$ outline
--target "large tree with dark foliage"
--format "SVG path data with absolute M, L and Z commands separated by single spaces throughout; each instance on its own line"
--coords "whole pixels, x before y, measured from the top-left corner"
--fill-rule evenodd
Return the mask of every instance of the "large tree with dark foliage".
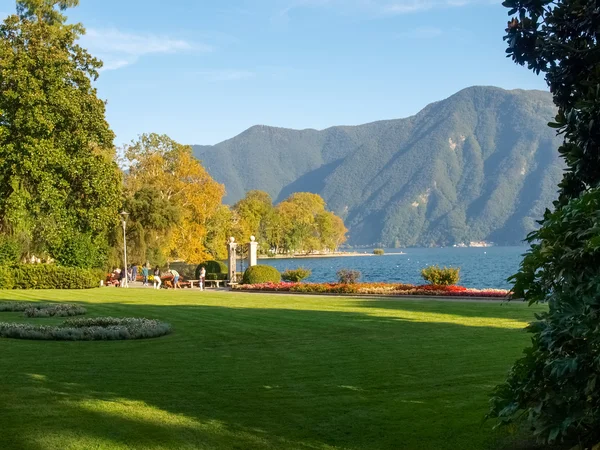
M 490 417 L 498 417 L 505 423 L 523 414 L 538 437 L 545 442 L 561 440 L 579 442 L 587 446 L 600 441 L 600 122 L 600 8 L 595 0 L 507 0 L 502 4 L 511 10 L 507 31 L 508 53 L 517 64 L 525 65 L 534 72 L 544 74 L 559 111 L 554 123 L 550 123 L 565 139 L 559 150 L 567 166 L 553 211 L 546 211 L 539 230 L 527 236 L 531 246 L 522 263 L 520 272 L 513 277 L 515 297 L 524 298 L 531 303 L 548 302 L 549 311 L 539 315 L 529 328 L 532 335 L 532 345 L 512 369 L 506 382 L 497 388 L 492 397 Z
M 18 13 L 8 16 L 0 26 L 0 234 L 18 239 L 27 245 L 26 250 L 48 254 L 66 265 L 87 265 L 90 260 L 74 261 L 74 249 L 88 248 L 83 253 L 78 250 L 77 254 L 94 253 L 105 244 L 107 231 L 115 224 L 121 200 L 121 174 L 115 162 L 114 135 L 105 119 L 105 103 L 98 98 L 93 83 L 102 64 L 77 43 L 84 30 L 80 24 L 67 24 L 63 11 L 78 4 L 78 0 L 18 0 L 16 4 Z

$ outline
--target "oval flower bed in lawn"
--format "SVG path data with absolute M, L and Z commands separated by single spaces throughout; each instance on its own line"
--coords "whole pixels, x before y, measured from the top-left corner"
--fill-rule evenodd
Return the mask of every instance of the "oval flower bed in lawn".
M 106 340 L 120 340 L 154 338 L 168 334 L 173 330 L 169 324 L 157 320 L 141 318 L 126 318 L 100 317 L 98 318 L 87 318 L 69 319 L 57 326 L 36 325 L 21 323 L 0 323 L 0 337 L 8 338 L 38 340 L 58 340 L 81 341 Z
M 404 295 L 419 296 L 441 296 L 466 297 L 507 298 L 510 292 L 502 289 L 474 289 L 461 286 L 421 285 L 382 283 L 357 283 L 353 284 L 331 283 L 304 283 L 282 282 L 280 283 L 265 283 L 249 285 L 238 285 L 233 289 L 244 291 L 286 292 L 307 293 L 330 293 L 353 294 L 392 295 L 400 296 Z
M 14 301 L 12 302 L 0 302 L 0 312 L 23 312 L 26 317 L 68 317 L 72 316 L 85 315 L 87 311 L 84 307 L 72 304 L 62 303 L 56 304 L 40 303 L 20 302 Z

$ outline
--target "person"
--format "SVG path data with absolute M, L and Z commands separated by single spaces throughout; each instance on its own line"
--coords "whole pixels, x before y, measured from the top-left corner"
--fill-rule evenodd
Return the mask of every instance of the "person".
M 178 283 L 180 276 L 180 275 L 176 270 L 172 269 L 168 271 L 172 276 L 173 274 L 173 285 L 174 289 L 177 289 L 178 287 Z
M 136 264 L 134 264 L 132 268 L 132 281 L 137 281 L 138 269 L 138 265 Z
M 147 262 L 142 268 L 143 284 L 144 286 L 148 286 L 148 282 L 149 270 Z
M 160 270 L 158 266 L 156 266 L 154 270 L 153 276 L 154 282 L 153 280 L 154 289 L 160 289 L 161 283 L 161 274 Z
M 206 270 L 204 266 L 202 266 L 200 272 L 200 289 L 203 290 L 205 289 L 205 284 Z
M 127 279 L 127 268 L 123 268 L 120 272 L 120 286 L 122 287 L 126 287 L 128 286 Z

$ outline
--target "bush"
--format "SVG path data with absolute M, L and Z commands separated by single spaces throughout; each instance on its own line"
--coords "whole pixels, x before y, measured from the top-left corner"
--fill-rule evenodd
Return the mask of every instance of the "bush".
M 200 271 L 203 266 L 207 273 L 220 274 L 228 274 L 228 267 L 224 262 L 214 260 L 210 260 L 200 264 L 196 267 L 195 278 L 198 279 L 200 278 Z
M 18 263 L 21 255 L 21 245 L 15 240 L 9 237 L 3 236 L 5 237 L 0 238 L 0 265 L 13 264 Z
M 242 284 L 254 284 L 265 283 L 270 282 L 277 283 L 281 281 L 281 274 L 274 267 L 266 265 L 258 265 L 247 268 L 244 273 L 242 281 Z
M 448 267 L 441 268 L 437 265 L 433 265 L 422 269 L 421 274 L 422 278 L 427 281 L 433 285 L 437 285 L 444 286 L 454 285 L 458 283 L 460 279 L 460 268 L 456 268 Z
M 118 318 L 106 317 L 104 318 L 76 319 L 65 320 L 60 326 L 43 326 L 19 323 L 0 323 L 0 337 L 9 338 L 39 340 L 68 340 L 72 341 L 113 340 L 139 339 L 163 336 L 171 332 L 171 325 L 155 320 L 140 318 Z
M 360 271 L 347 269 L 342 269 L 337 272 L 339 283 L 344 284 L 353 284 L 357 283 L 361 276 Z
M 59 265 L 67 267 L 74 267 L 86 269 L 103 267 L 106 266 L 108 249 L 104 246 L 97 243 L 88 235 L 81 234 L 70 236 L 63 240 L 61 244 L 56 248 L 52 249 L 51 253 L 53 257 Z
M 375 248 L 373 252 L 374 254 L 375 255 L 383 255 L 385 254 L 384 249 L 380 248 L 376 248 L 376 250 Z
M 207 273 L 205 278 L 207 279 L 205 280 L 219 280 L 223 281 L 227 280 L 228 275 L 227 274 Z
M 0 289 L 86 289 L 100 287 L 100 281 L 105 279 L 105 271 L 98 269 L 83 269 L 72 267 L 65 267 L 46 264 L 31 265 L 21 264 L 22 265 L 4 266 L 0 266 Z
M 309 269 L 301 267 L 295 269 L 289 269 L 283 272 L 281 276 L 284 281 L 295 282 L 299 282 L 309 277 L 313 272 Z

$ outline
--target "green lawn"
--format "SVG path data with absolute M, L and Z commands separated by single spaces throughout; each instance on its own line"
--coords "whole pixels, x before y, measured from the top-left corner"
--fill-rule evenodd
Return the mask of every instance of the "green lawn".
M 521 329 L 541 307 L 529 308 L 521 303 L 473 303 L 401 300 L 396 301 L 189 291 L 163 291 L 107 288 L 88 291 L 0 291 L 1 300 L 40 300 L 81 302 L 88 310 L 88 316 L 106 315 L 157 318 L 173 324 L 174 333 L 163 338 L 139 341 L 97 342 L 46 342 L 0 339 L 0 449 L 252 449 L 257 448 L 442 449 L 497 448 L 500 436 L 490 430 L 492 423 L 482 424 L 489 392 L 503 377 L 530 339 Z M 0 313 L 0 321 L 26 321 L 17 313 Z M 56 323 L 56 319 L 28 319 L 34 323 Z

